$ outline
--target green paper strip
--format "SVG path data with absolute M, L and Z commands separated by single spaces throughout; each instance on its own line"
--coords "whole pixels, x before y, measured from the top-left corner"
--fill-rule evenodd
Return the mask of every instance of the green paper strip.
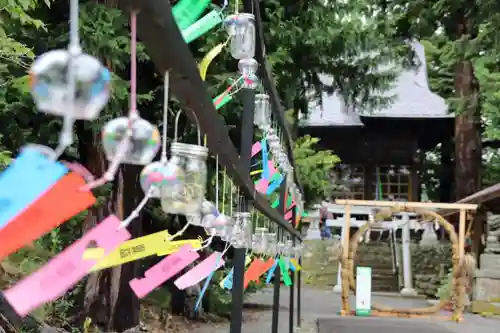
M 221 22 L 222 22 L 222 18 L 221 13 L 217 10 L 212 10 L 212 11 L 191 25 L 189 27 L 182 31 L 182 35 L 186 43 L 189 43 L 198 38 L 213 28 Z
M 277 199 L 272 203 L 271 207 L 273 208 L 277 208 L 279 204 L 279 199 Z M 292 200 L 291 196 L 289 196 L 287 202 L 287 207 L 288 207 L 292 204 Z
M 279 264 L 282 277 L 284 282 L 286 286 L 291 286 L 292 284 L 291 278 L 290 278 L 287 266 L 285 261 L 280 257 L 279 260 Z
M 172 13 L 178 26 L 181 31 L 186 29 L 198 19 L 211 1 L 209 0 L 182 0 L 172 9 Z
M 226 93 L 224 94 L 226 94 L 222 99 L 222 100 L 220 99 L 221 95 L 218 96 L 213 99 L 213 102 L 215 106 L 216 110 L 218 110 L 223 106 L 232 100 L 232 96 Z M 216 105 L 216 101 L 220 101 L 217 103 Z

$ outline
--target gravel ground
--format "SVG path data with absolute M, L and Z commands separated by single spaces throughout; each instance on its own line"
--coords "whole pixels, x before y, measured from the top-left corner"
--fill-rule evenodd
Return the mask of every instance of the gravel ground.
M 321 290 L 304 287 L 302 291 L 302 324 L 300 329 L 294 328 L 294 332 L 303 333 L 315 333 L 317 329 L 317 321 L 323 322 L 321 333 L 363 333 L 361 326 L 368 326 L 372 333 L 400 333 L 402 325 L 408 333 L 420 331 L 450 333 L 500 333 L 500 320 L 492 318 L 486 318 L 476 315 L 466 314 L 464 322 L 460 324 L 440 320 L 418 319 L 379 318 L 375 317 L 362 318 L 358 317 L 340 319 L 337 315 L 340 309 L 340 295 L 336 294 L 329 290 Z M 266 333 L 271 331 L 272 313 L 270 309 L 263 310 L 247 309 L 244 313 L 244 321 L 241 333 Z M 405 299 L 397 297 L 373 296 L 373 301 L 382 304 L 397 307 L 427 307 L 427 301 L 420 299 Z M 288 288 L 282 287 L 280 297 L 279 333 L 289 333 L 289 293 Z M 246 301 L 248 303 L 272 306 L 273 289 L 265 289 L 260 292 L 250 296 Z M 221 324 L 203 324 L 193 329 L 190 333 L 216 333 L 229 331 L 229 323 Z M 353 328 L 357 325 L 361 329 L 342 329 L 342 326 Z M 383 326 L 387 324 L 392 324 L 392 329 Z M 354 296 L 350 302 L 354 307 Z M 296 325 L 296 313 L 293 319 Z M 336 322 L 338 327 L 332 327 Z

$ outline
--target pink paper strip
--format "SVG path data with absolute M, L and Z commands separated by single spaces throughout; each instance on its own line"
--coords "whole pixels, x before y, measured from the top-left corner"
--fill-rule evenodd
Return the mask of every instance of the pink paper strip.
M 259 141 L 255 143 L 254 143 L 252 147 L 252 151 L 251 155 L 252 157 L 262 150 L 262 147 L 260 141 Z
M 221 267 L 224 263 L 224 261 L 221 257 L 221 252 L 214 252 L 208 257 L 191 270 L 180 277 L 173 283 L 181 290 L 185 289 L 196 284 L 200 282 L 207 277 L 214 271 Z
M 178 251 L 168 256 L 152 267 L 145 272 L 145 277 L 141 279 L 135 278 L 128 283 L 138 298 L 142 298 L 176 274 L 200 257 L 196 251 L 192 251 L 192 246 L 188 244 L 184 246 Z
M 269 181 L 265 179 L 260 179 L 255 185 L 256 190 L 260 193 L 266 193 L 269 186 Z
M 68 247 L 36 272 L 25 278 L 9 289 L 4 292 L 4 296 L 18 314 L 23 317 L 27 315 L 32 310 L 47 302 L 53 301 L 61 296 L 88 273 L 98 260 L 83 260 L 83 253 L 91 244 L 104 249 L 104 257 L 112 251 L 122 243 L 130 238 L 129 232 L 125 229 L 119 229 L 120 221 L 116 216 L 111 215 L 89 231 L 80 239 Z
M 285 220 L 288 220 L 292 218 L 292 211 L 290 211 L 286 213 L 284 217 Z

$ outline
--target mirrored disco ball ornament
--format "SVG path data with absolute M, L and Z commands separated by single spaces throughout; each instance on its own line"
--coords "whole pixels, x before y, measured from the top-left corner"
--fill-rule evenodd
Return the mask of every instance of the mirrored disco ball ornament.
M 48 114 L 60 116 L 64 116 L 68 110 L 68 105 L 69 95 L 67 78 L 68 62 L 70 58 L 68 51 L 64 50 L 54 50 L 43 54 L 34 62 L 30 70 L 30 87 L 37 109 Z M 110 93 L 110 85 L 111 75 L 108 69 L 103 66 L 97 59 L 87 54 L 80 54 L 72 59 L 73 72 L 75 76 L 76 86 L 74 106 L 72 115 L 74 119 L 89 120 L 96 119 L 101 111 L 108 101 Z
M 151 189 L 150 197 L 155 198 L 160 198 L 161 193 L 160 188 L 165 185 L 169 184 L 173 184 L 180 183 L 183 177 L 181 170 L 169 168 L 169 165 L 158 161 L 149 164 L 141 171 L 140 178 L 140 185 L 144 193 L 148 193 Z
M 126 150 L 121 158 L 121 162 L 126 164 L 141 165 L 145 165 L 151 162 L 160 148 L 160 134 L 157 127 L 142 118 L 136 118 L 132 123 L 131 134 Z M 121 117 L 109 121 L 104 127 L 102 131 L 102 142 L 106 157 L 109 161 L 113 161 L 119 151 L 120 146 L 124 143 L 124 139 L 127 139 L 127 132 L 129 129 L 129 118 L 125 117 Z

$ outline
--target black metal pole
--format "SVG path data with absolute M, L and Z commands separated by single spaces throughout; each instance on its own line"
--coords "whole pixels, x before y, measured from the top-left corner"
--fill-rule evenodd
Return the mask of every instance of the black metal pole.
M 246 252 L 246 248 L 234 248 L 233 269 L 232 304 L 230 328 L 230 333 L 241 333 L 243 305 L 244 287 L 245 260 Z M 251 152 L 253 141 L 253 125 L 254 115 L 255 93 L 254 89 L 242 89 L 243 105 L 243 110 L 241 118 L 241 136 L 240 159 L 243 166 L 250 174 L 251 162 Z M 247 198 L 242 199 L 240 209 L 241 212 L 249 212 L 251 204 Z
M 292 283 L 290 287 L 289 304 L 289 333 L 293 333 L 294 331 L 293 326 L 294 328 L 294 313 L 295 299 L 294 301 L 295 293 L 295 282 L 294 280 L 295 276 L 295 272 L 292 272 L 291 277 L 291 279 Z M 292 224 L 294 227 L 294 223 L 296 214 L 295 207 L 292 212 Z M 292 236 L 292 243 L 294 247 L 296 243 L 296 240 L 294 236 Z
M 297 274 L 297 327 L 300 328 L 301 326 L 301 271 L 298 271 Z M 302 257 L 299 257 L 298 259 L 298 263 L 301 267 L 302 265 Z M 303 244 L 302 242 L 301 246 Z
M 273 294 L 272 320 L 272 333 L 277 333 L 278 331 L 279 318 L 280 300 L 281 271 L 278 264 L 274 273 Z M 285 178 L 282 182 L 280 187 L 279 204 L 277 208 L 280 214 L 284 215 L 284 211 L 286 206 L 285 200 L 287 187 L 286 184 L 286 175 Z M 281 242 L 281 235 L 279 229 L 276 234 L 277 242 Z

